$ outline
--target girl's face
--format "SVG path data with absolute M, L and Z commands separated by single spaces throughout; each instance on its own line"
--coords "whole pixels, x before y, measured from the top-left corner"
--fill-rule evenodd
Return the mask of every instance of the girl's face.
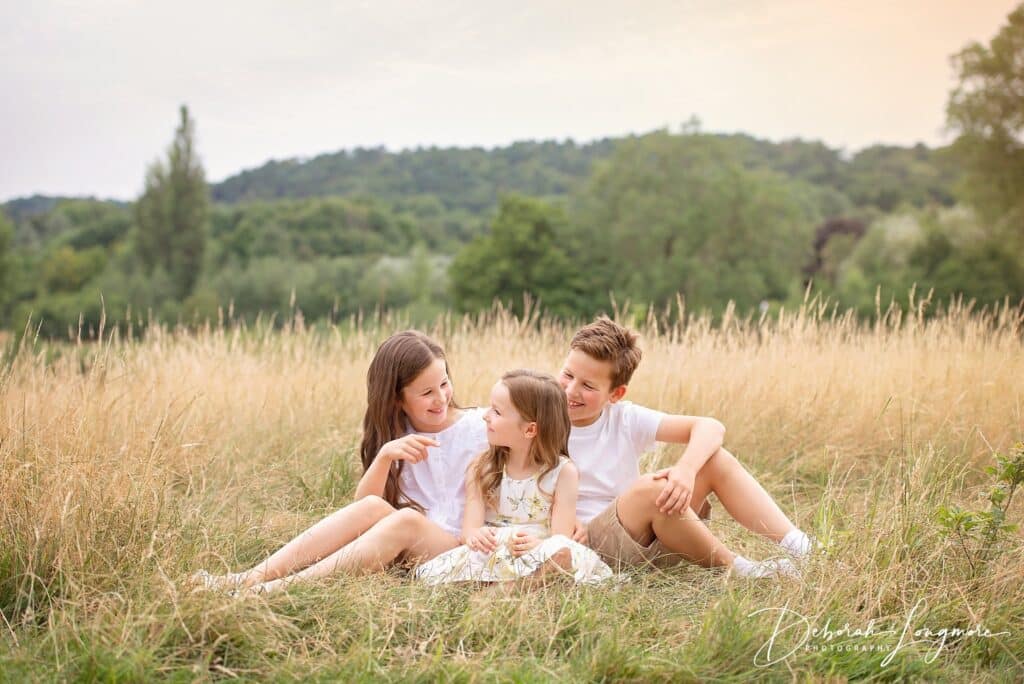
M 446 365 L 444 359 L 436 359 L 401 390 L 399 406 L 406 415 L 415 431 L 431 433 L 438 432 L 449 426 L 452 417 L 449 407 L 453 392 L 450 380 L 447 375 Z
M 536 433 L 536 423 L 524 421 L 512 403 L 508 388 L 504 383 L 499 381 L 492 389 L 490 395 L 490 408 L 482 418 L 487 424 L 487 438 L 489 443 L 494 446 L 508 447 L 513 449 L 528 447 L 532 438 Z

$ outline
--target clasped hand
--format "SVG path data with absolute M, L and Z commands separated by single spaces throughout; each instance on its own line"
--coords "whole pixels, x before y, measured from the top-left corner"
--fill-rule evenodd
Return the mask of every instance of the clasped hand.
M 685 511 L 691 501 L 695 484 L 695 475 L 688 467 L 677 465 L 672 467 L 662 469 L 654 473 L 654 480 L 665 480 L 664 486 L 655 503 L 658 508 L 663 514 L 672 515 L 678 515 Z
M 492 553 L 497 550 L 499 546 L 494 527 L 484 526 L 474 529 L 464 536 L 464 540 L 467 547 L 474 551 Z M 540 540 L 534 535 L 519 530 L 508 543 L 509 552 L 514 557 L 519 557 L 540 545 Z

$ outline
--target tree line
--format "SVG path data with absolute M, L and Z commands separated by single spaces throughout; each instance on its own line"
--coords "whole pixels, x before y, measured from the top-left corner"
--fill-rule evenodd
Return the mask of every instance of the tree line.
M 947 148 L 872 146 L 850 156 L 818 142 L 796 140 L 774 143 L 749 136 L 705 134 L 693 120 L 679 128 L 581 144 L 570 141 L 523 142 L 496 149 L 355 149 L 304 160 L 275 161 L 209 186 L 193 144 L 195 123 L 183 107 L 172 145 L 147 171 L 145 192 L 133 203 L 37 196 L 8 202 L 0 219 L 0 325 L 17 329 L 31 316 L 45 335 L 61 336 L 80 325 L 96 327 L 105 311 L 108 321 L 199 321 L 230 313 L 243 318 L 301 311 L 307 320 L 342 317 L 376 309 L 402 309 L 421 320 L 448 308 L 469 312 L 491 307 L 496 299 L 517 310 L 526 292 L 552 315 L 583 318 L 627 300 L 641 310 L 685 299 L 688 308 L 721 311 L 732 301 L 741 312 L 800 301 L 808 289 L 871 316 L 878 301 L 903 301 L 911 287 L 934 292 L 938 303 L 960 296 L 987 306 L 1024 297 L 1024 105 L 1013 89 L 1024 76 L 1024 5 L 988 45 L 972 44 L 952 58 L 960 80 L 948 99 L 947 118 L 959 137 Z

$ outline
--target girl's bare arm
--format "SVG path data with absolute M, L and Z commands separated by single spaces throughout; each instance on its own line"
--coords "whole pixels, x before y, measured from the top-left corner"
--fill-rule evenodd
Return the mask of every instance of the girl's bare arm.
M 466 503 L 464 511 L 462 530 L 463 541 L 471 550 L 478 551 L 492 552 L 497 549 L 497 541 L 493 528 L 484 525 L 485 515 L 485 505 L 484 496 L 479 484 L 472 475 L 477 460 L 473 460 L 467 469 L 466 484 Z
M 427 458 L 427 447 L 438 446 L 436 440 L 422 435 L 410 434 L 398 439 L 387 442 L 382 446 L 377 455 L 358 483 L 354 498 L 359 499 L 370 495 L 383 496 L 390 468 L 395 461 L 404 460 L 413 463 L 417 463 Z
M 575 524 L 579 477 L 578 470 L 574 464 L 570 462 L 563 465 L 559 473 L 553 497 L 552 509 L 551 530 L 552 535 L 563 535 L 571 537 L 573 533 Z

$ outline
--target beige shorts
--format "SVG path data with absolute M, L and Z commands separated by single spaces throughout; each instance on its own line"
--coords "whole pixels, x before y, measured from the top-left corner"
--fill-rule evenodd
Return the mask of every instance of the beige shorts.
M 646 547 L 635 541 L 622 525 L 617 514 L 617 498 L 607 508 L 592 519 L 587 525 L 588 545 L 598 553 L 606 563 L 614 569 L 626 566 L 634 567 L 643 566 L 665 568 L 679 564 L 684 560 L 681 556 L 669 550 L 656 538 Z

